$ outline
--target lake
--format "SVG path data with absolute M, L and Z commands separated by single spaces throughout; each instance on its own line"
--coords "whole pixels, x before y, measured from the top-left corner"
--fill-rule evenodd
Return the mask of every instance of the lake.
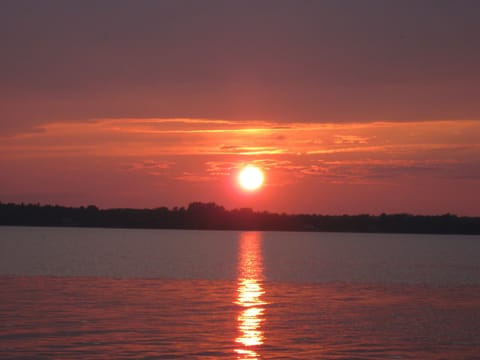
M 0 227 L 0 358 L 17 359 L 103 359 L 108 358 L 169 359 L 480 359 L 480 236 L 269 232 L 198 231 L 10 227 Z

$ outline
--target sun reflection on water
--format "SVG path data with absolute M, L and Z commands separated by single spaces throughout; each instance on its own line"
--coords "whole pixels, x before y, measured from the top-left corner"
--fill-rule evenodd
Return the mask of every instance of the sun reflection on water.
M 253 232 L 243 232 L 240 236 L 238 271 L 238 295 L 236 303 L 242 307 L 237 319 L 239 336 L 235 340 L 238 347 L 234 350 L 237 354 L 237 359 L 258 359 L 260 356 L 256 347 L 263 344 L 264 340 L 264 335 L 262 329 L 266 302 L 262 301 L 262 296 L 265 292 L 262 287 L 263 273 L 263 266 L 261 244 L 261 233 Z

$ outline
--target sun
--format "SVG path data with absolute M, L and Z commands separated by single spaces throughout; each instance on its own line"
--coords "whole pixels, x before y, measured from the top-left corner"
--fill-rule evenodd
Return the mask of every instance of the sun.
M 264 181 L 264 175 L 262 171 L 257 167 L 252 165 L 248 165 L 242 169 L 239 173 L 238 177 L 238 181 L 241 187 L 246 190 L 251 191 L 259 189 L 262 185 Z

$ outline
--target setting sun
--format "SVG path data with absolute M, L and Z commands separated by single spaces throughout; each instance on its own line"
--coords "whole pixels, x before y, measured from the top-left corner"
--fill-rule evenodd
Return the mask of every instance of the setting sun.
M 251 191 L 256 190 L 261 187 L 264 181 L 264 176 L 261 170 L 257 167 L 250 165 L 248 165 L 241 170 L 238 176 L 238 181 L 240 185 L 243 189 Z

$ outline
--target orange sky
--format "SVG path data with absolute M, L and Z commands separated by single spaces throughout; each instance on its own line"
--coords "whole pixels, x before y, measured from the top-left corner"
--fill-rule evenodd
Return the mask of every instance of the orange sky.
M 71 2 L 70 1 L 3 1 L 0 22 L 0 201 L 69 205 L 95 204 L 101 207 L 132 207 L 185 206 L 194 201 L 213 201 L 228 208 L 243 207 L 280 212 L 346 214 L 393 212 L 428 214 L 451 213 L 480 216 L 480 107 L 478 96 L 480 80 L 480 7 L 475 1 L 289 0 L 235 1 L 203 0 L 128 1 L 114 0 Z M 262 190 L 248 194 L 239 189 L 234 178 L 239 169 L 250 162 L 265 170 L 266 182 Z
M 193 119 L 102 119 L 83 122 L 48 123 L 31 131 L 3 137 L 0 147 L 0 165 L 9 171 L 2 176 L 1 201 L 55 203 L 69 205 L 97 204 L 102 207 L 131 207 L 184 206 L 193 201 L 214 201 L 229 208 L 246 206 L 269 211 L 332 213 L 371 213 L 392 212 L 480 214 L 479 179 L 480 173 L 480 121 L 390 122 L 325 124 Z M 235 177 L 239 169 L 246 164 L 255 164 L 265 170 L 266 182 L 262 189 L 254 193 L 244 193 L 236 184 Z

